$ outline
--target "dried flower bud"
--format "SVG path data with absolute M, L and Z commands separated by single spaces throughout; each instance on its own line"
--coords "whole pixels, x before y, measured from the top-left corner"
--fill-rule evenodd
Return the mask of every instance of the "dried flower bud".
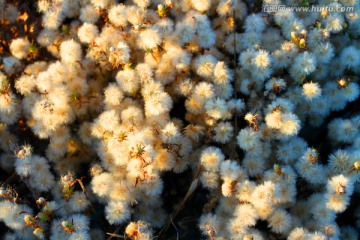
M 76 231 L 74 226 L 71 222 L 67 221 L 62 221 L 62 223 L 61 223 L 64 230 L 69 234 L 71 234 L 75 232 Z
M 24 217 L 24 221 L 27 226 L 30 226 L 34 224 L 36 220 L 32 215 L 28 214 L 27 213 Z
M 40 197 L 40 199 L 39 197 L 37 201 L 36 199 L 36 203 L 39 205 L 45 205 L 46 204 L 46 200 L 42 197 Z
M 44 231 L 42 227 L 37 227 L 33 232 L 33 234 L 39 238 L 40 239 L 44 239 L 45 235 L 44 236 Z
M 360 170 L 360 161 L 356 161 L 353 165 L 355 170 L 358 171 Z

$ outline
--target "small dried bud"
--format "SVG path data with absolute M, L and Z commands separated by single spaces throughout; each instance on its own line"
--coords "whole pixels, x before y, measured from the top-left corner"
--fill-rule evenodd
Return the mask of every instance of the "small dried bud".
M 42 197 L 40 197 L 37 201 L 36 199 L 36 203 L 39 205 L 45 205 L 46 204 L 46 200 Z
M 61 182 L 63 185 L 67 185 L 74 181 L 74 179 L 73 174 L 69 173 L 61 177 Z
M 342 78 L 337 81 L 338 87 L 339 89 L 344 88 L 346 88 L 347 87 L 349 82 L 350 82 L 350 79 L 346 80 L 343 78 Z
M 323 9 L 320 14 L 322 18 L 326 18 L 328 15 L 328 13 L 326 9 Z
M 44 231 L 41 227 L 37 227 L 33 232 L 33 234 L 39 238 L 40 239 L 44 239 L 45 235 L 44 236 Z
M 336 190 L 337 194 L 340 196 L 346 193 L 346 187 L 344 185 L 340 184 L 339 184 Z
M 319 155 L 316 149 L 311 149 L 311 151 L 309 155 L 309 159 L 313 165 L 314 164 L 317 162 L 317 161 L 319 157 Z
M 157 7 L 158 11 L 160 11 L 164 10 L 164 6 L 162 4 L 158 4 Z
M 252 235 L 248 234 L 249 235 L 245 235 L 243 238 L 243 240 L 253 240 L 254 238 Z
M 103 172 L 103 168 L 98 164 L 93 165 L 90 169 L 90 172 L 91 176 L 96 176 L 102 173 Z
M 0 196 L 4 196 L 7 192 L 5 189 L 1 188 L 0 191 Z
M 70 177 L 67 175 L 66 174 L 63 178 L 63 180 L 67 182 L 70 181 Z
M 24 221 L 27 226 L 29 226 L 35 223 L 36 219 L 32 216 L 30 214 L 26 214 L 24 217 Z
M 305 39 L 301 38 L 303 39 L 300 39 L 299 46 L 301 48 L 305 48 L 306 46 L 306 44 Z
M 356 163 L 355 161 L 353 165 L 355 170 L 358 171 L 360 170 L 360 161 L 356 161 Z
M 207 231 L 207 233 L 209 237 L 211 240 L 214 239 L 214 235 L 216 234 L 215 230 L 213 228 L 209 228 Z
M 76 231 L 74 225 L 68 221 L 62 221 L 62 223 L 61 223 L 64 230 L 69 234 L 71 234 L 75 232 Z

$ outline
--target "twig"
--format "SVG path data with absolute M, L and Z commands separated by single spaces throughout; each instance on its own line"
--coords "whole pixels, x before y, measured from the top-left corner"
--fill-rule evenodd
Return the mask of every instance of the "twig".
M 115 237 L 121 238 L 125 238 L 124 239 L 126 238 L 122 236 L 117 234 L 119 231 L 121 227 L 121 225 L 119 225 L 115 230 L 113 233 L 106 233 L 111 236 L 106 240 L 109 240 Z
M 104 225 L 104 223 L 98 214 L 89 197 L 88 197 L 86 189 L 82 181 L 85 177 L 84 176 L 79 179 L 74 180 L 79 184 L 87 200 L 89 201 L 90 207 L 92 211 L 96 216 L 99 220 L 100 218 L 100 222 Z
M 125 239 L 125 237 L 114 233 L 107 233 L 106 234 L 111 236 L 107 239 L 112 239 L 114 237 L 118 238 L 122 238 Z
M 187 200 L 195 190 L 197 188 L 199 180 L 199 176 L 203 168 L 201 164 L 200 164 L 197 170 L 193 180 L 186 194 L 179 205 L 174 213 L 169 216 L 169 218 L 168 222 L 165 226 L 159 233 L 159 237 L 165 232 L 167 231 L 172 222 L 180 212 L 184 206 Z
M 235 13 L 235 9 L 233 9 L 234 28 L 233 31 L 234 49 L 234 59 L 233 57 L 234 65 L 234 80 L 233 78 L 234 86 L 234 96 L 237 101 L 237 91 L 236 86 L 237 82 L 236 71 L 238 66 L 237 64 L 236 45 L 236 24 L 235 17 L 236 17 Z M 237 111 L 235 108 L 234 115 L 234 136 L 235 140 L 234 143 L 236 143 L 236 136 L 238 132 L 238 116 Z M 237 154 L 236 153 L 236 144 L 233 144 L 230 156 L 232 158 L 236 158 Z
M 31 194 L 35 202 L 37 201 L 38 197 L 37 197 L 32 189 L 28 183 L 28 181 L 24 179 L 23 181 L 27 187 Z M 41 209 L 39 205 L 37 204 L 36 204 L 39 210 Z
M 173 221 L 171 216 L 169 216 L 172 224 L 173 225 L 175 229 L 177 234 L 177 238 L 175 239 L 179 240 L 179 233 L 177 228 Z
M 7 185 L 11 182 L 13 182 L 13 180 L 18 178 L 18 176 L 16 172 L 14 172 L 5 180 L 6 181 L 1 184 L 6 185 Z

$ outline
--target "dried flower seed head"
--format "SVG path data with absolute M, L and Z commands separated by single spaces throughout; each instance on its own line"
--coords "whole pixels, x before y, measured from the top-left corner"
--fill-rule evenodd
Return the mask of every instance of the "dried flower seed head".
M 62 221 L 61 224 L 64 230 L 65 231 L 69 234 L 74 234 L 72 233 L 76 232 L 76 230 L 72 222 L 66 221 Z

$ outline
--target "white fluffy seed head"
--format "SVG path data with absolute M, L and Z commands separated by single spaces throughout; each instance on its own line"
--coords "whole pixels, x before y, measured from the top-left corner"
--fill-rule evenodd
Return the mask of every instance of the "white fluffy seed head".
M 68 64 L 72 64 L 82 59 L 82 51 L 81 46 L 79 43 L 72 39 L 64 41 L 63 41 L 60 46 L 60 56 L 63 63 Z
M 23 59 L 27 57 L 29 48 L 30 48 L 30 42 L 26 39 L 22 38 L 18 38 L 11 41 L 10 48 L 11 54 L 15 57 L 19 59 Z
M 311 82 L 303 84 L 303 94 L 306 100 L 312 100 L 321 96 L 321 89 L 318 83 Z
M 139 47 L 145 50 L 149 50 L 150 51 L 160 45 L 162 40 L 161 39 L 161 38 L 157 32 L 157 31 L 150 29 L 142 31 L 139 35 L 139 39 L 138 37 L 137 43 Z
M 239 147 L 246 151 L 251 149 L 259 145 L 260 141 L 260 136 L 261 138 L 260 132 L 254 130 L 250 128 L 245 128 L 240 131 L 237 137 L 237 143 Z
M 126 16 L 126 12 L 125 5 L 121 5 L 121 4 L 119 5 L 115 5 L 111 7 L 108 14 L 109 20 L 115 27 L 122 27 L 126 26 L 127 22 Z
M 360 51 L 359 49 L 354 47 L 355 46 L 350 46 L 343 49 L 340 55 L 340 60 L 342 64 L 349 68 L 354 68 L 359 66 L 360 62 Z
M 83 22 L 94 23 L 96 23 L 100 17 L 100 15 L 96 9 L 93 5 L 86 5 L 86 6 L 81 8 L 80 11 L 80 15 L 79 19 Z
M 94 39 L 98 36 L 99 32 L 98 28 L 94 24 L 88 23 L 85 22 L 78 30 L 78 36 L 81 42 L 87 44 L 91 43 Z
M 223 161 L 225 157 L 219 148 L 215 147 L 209 147 L 205 149 L 204 149 L 201 154 L 200 159 L 201 164 L 205 167 L 205 169 L 213 171 L 217 171 L 221 162 Z
M 213 56 L 208 54 L 206 55 L 202 55 L 196 58 L 194 62 L 194 67 L 198 75 L 205 78 L 209 78 L 213 76 L 213 72 L 217 62 L 217 59 Z

